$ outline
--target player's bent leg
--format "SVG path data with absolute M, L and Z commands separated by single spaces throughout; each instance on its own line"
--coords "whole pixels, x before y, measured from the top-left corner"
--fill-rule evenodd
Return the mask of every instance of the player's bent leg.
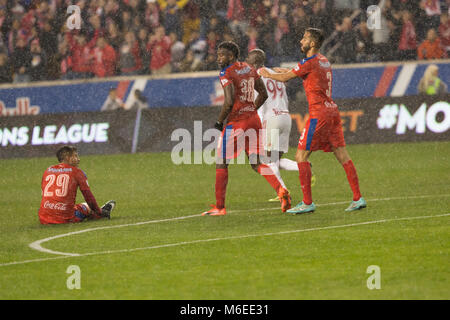
M 74 216 L 72 221 L 69 222 L 81 222 L 85 220 L 90 218 L 92 214 L 92 211 L 87 203 L 82 203 L 80 204 L 76 204 L 74 207 Z
M 262 175 L 277 193 L 281 206 L 282 212 L 286 212 L 291 206 L 291 198 L 288 190 L 285 188 L 269 166 L 265 164 L 261 163 L 259 157 L 257 157 L 257 163 L 252 165 L 253 169 L 256 169 L 259 174 Z

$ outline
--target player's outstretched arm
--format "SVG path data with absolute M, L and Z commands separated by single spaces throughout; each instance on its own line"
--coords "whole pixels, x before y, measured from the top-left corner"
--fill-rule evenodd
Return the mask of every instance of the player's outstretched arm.
M 292 69 L 279 67 L 274 67 L 273 70 L 278 73 L 285 73 L 290 71 Z
M 97 215 L 101 215 L 102 211 L 98 205 L 96 200 L 90 189 L 85 189 L 81 191 L 85 200 L 88 205 Z
M 270 73 L 267 69 L 263 68 L 261 68 L 259 73 L 260 73 L 261 76 L 272 79 L 277 81 L 286 82 L 296 77 L 298 76 L 291 70 L 288 71 L 290 72 L 278 73 Z

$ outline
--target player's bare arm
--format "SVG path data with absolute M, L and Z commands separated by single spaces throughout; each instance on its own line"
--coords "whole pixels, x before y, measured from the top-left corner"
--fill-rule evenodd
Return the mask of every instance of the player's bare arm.
M 274 67 L 273 70 L 278 73 L 285 73 L 290 71 L 290 69 L 288 68 Z
M 224 90 L 224 103 L 221 110 L 217 123 L 223 125 L 223 124 L 225 120 L 228 116 L 231 111 L 234 104 L 234 86 L 231 82 L 231 84 L 225 87 Z
M 261 78 L 258 78 L 255 82 L 255 89 L 258 93 L 258 95 L 255 101 L 255 105 L 258 110 L 264 103 L 267 100 L 268 96 L 266 88 Z
M 290 72 L 278 73 L 270 73 L 267 69 L 263 68 L 261 68 L 259 72 L 261 76 L 272 79 L 277 81 L 286 82 L 296 77 L 298 76 L 291 70 L 288 71 Z

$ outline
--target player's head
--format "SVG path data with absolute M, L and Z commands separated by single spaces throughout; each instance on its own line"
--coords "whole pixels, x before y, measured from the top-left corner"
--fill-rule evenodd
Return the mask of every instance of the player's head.
M 250 51 L 246 60 L 246 62 L 253 66 L 254 68 L 258 69 L 263 66 L 266 59 L 266 56 L 264 51 L 260 49 L 255 49 L 251 51 Z
M 229 65 L 238 59 L 240 52 L 238 45 L 232 41 L 225 41 L 221 43 L 220 43 L 218 47 L 217 54 L 217 62 L 220 68 L 223 68 Z
M 63 162 L 76 167 L 80 163 L 80 159 L 78 155 L 77 148 L 73 146 L 66 146 L 68 145 L 64 146 L 59 149 L 58 150 L 56 154 L 57 158 L 60 163 Z
M 303 53 L 307 53 L 312 49 L 316 51 L 318 51 L 322 45 L 324 40 L 324 36 L 322 30 L 315 28 L 307 28 L 302 39 L 300 40 L 301 50 Z

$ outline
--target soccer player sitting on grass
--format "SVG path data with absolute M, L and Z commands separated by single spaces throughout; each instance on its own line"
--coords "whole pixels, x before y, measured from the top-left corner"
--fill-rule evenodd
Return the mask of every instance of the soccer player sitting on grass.
M 345 211 L 355 211 L 366 207 L 366 203 L 360 192 L 359 184 L 356 169 L 347 151 L 338 107 L 332 99 L 332 72 L 330 63 L 325 56 L 321 55 L 319 51 L 324 39 L 322 31 L 314 28 L 308 28 L 300 41 L 301 51 L 307 55 L 294 69 L 277 70 L 285 72 L 272 73 L 262 68 L 259 72 L 261 76 L 275 80 L 285 82 L 296 77 L 302 78 L 308 102 L 310 115 L 299 141 L 296 157 L 299 170 L 299 178 L 303 195 L 303 201 L 286 212 L 296 214 L 313 212 L 316 207 L 312 200 L 311 191 L 311 168 L 308 158 L 313 151 L 322 150 L 326 152 L 333 152 L 336 158 L 340 162 L 344 169 L 353 194 L 353 200 Z
M 56 224 L 80 222 L 86 219 L 91 219 L 110 218 L 110 214 L 116 205 L 114 200 L 109 201 L 100 208 L 96 200 L 89 187 L 86 174 L 78 168 L 80 160 L 76 147 L 71 146 L 63 146 L 58 150 L 56 154 L 59 164 L 50 167 L 44 172 L 41 185 L 42 191 L 42 196 L 41 205 L 38 213 L 41 224 Z M 77 191 L 79 187 L 87 203 L 75 204 Z

